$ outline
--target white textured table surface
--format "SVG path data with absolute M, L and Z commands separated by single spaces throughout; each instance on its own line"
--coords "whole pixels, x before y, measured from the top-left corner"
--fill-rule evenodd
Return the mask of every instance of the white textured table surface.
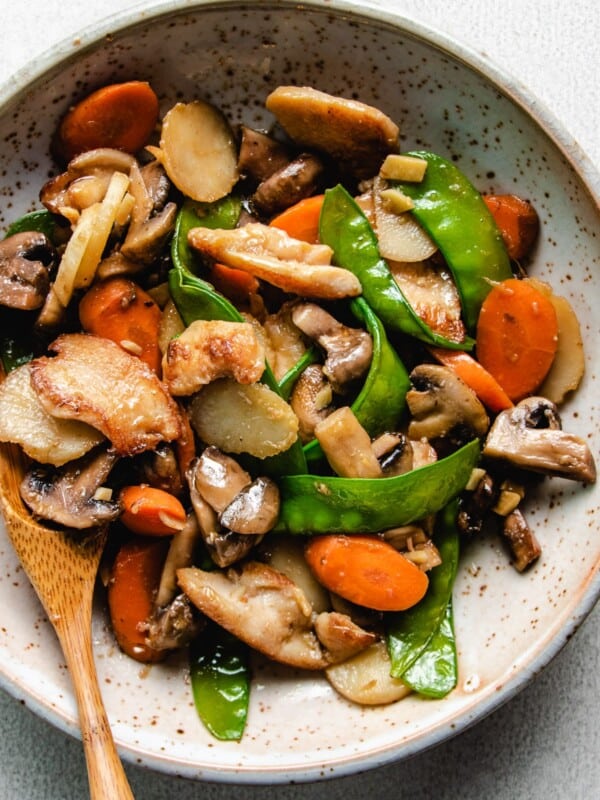
M 151 800 L 162 798 L 221 800 L 228 798 L 271 798 L 312 800 L 319 798 L 354 800 L 371 795 L 399 798 L 435 797 L 440 800 L 493 798 L 499 800 L 592 800 L 600 797 L 600 608 L 596 608 L 577 635 L 536 681 L 505 706 L 473 728 L 436 749 L 397 766 L 392 765 L 357 777 L 339 779 L 326 784 L 269 788 L 193 784 L 129 766 L 127 770 L 136 798 Z M 405 15 L 461 41 L 525 84 L 560 120 L 600 170 L 600 26 L 595 0 L 528 0 L 386 0 L 379 0 L 379 6 L 398 9 Z M 80 744 L 49 726 L 9 696 L 0 691 L 0 797 L 4 800 L 67 800 L 87 797 L 87 782 Z M 23 0 L 3 6 L 2 45 L 0 49 L 0 83 L 55 43 L 75 36 L 76 32 L 115 11 L 142 4 L 116 0 Z

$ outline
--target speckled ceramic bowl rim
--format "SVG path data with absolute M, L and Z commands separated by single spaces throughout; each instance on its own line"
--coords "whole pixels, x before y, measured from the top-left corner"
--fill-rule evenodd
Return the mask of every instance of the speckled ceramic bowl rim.
M 99 45 L 105 37 L 162 18 L 202 9 L 240 6 L 247 9 L 307 7 L 332 14 L 342 13 L 359 20 L 386 25 L 434 47 L 479 74 L 525 113 L 549 138 L 575 171 L 596 207 L 600 209 L 600 173 L 576 141 L 545 105 L 517 80 L 482 55 L 440 32 L 398 12 L 385 9 L 366 0 L 360 3 L 344 0 L 303 0 L 302 4 L 289 0 L 249 0 L 149 0 L 112 15 L 50 48 L 33 62 L 18 71 L 0 87 L 0 114 L 5 113 L 5 106 L 18 96 Z M 459 718 L 446 722 L 412 743 L 404 744 L 395 752 L 367 752 L 336 767 L 329 777 L 338 777 L 381 766 L 392 761 L 407 758 L 435 746 L 470 727 L 512 698 L 543 670 L 572 637 L 600 598 L 600 565 L 596 564 L 573 612 L 557 634 L 516 674 L 493 694 L 467 709 Z M 42 699 L 29 697 L 24 689 L 5 677 L 0 670 L 0 686 L 18 699 L 24 700 L 35 713 L 66 733 L 79 738 L 79 729 L 57 710 L 44 705 Z M 260 771 L 228 775 L 215 773 L 211 780 L 264 784 L 285 782 L 286 778 L 266 769 L 264 776 Z M 144 765 L 162 771 L 187 774 L 159 757 L 144 753 Z M 306 775 L 295 771 L 294 781 L 315 779 L 316 774 L 307 769 Z M 121 753 L 124 758 L 133 762 L 138 754 L 122 746 Z

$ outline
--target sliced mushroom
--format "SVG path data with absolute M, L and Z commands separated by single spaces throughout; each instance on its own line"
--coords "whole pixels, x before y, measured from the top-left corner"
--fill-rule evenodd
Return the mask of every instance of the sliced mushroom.
M 181 421 L 178 407 L 155 374 L 141 359 L 128 353 L 116 343 L 104 338 L 88 334 L 63 334 L 50 345 L 50 351 L 56 353 L 55 357 L 39 357 L 30 364 L 32 384 L 46 412 L 57 418 L 78 420 L 98 429 L 109 439 L 119 455 L 134 455 L 155 447 L 162 441 L 174 441 L 181 433 Z
M 178 591 L 176 573 L 178 569 L 192 566 L 196 548 L 201 541 L 201 534 L 197 516 L 191 512 L 187 514 L 184 527 L 175 533 L 171 538 L 165 562 L 162 571 L 155 602 L 156 608 L 164 608 L 174 599 Z
M 177 396 L 192 395 L 204 386 L 219 378 L 230 377 L 240 384 L 251 384 L 259 380 L 265 370 L 265 352 L 261 340 L 250 322 L 237 322 L 218 320 L 196 320 L 178 337 L 169 342 L 163 361 L 163 378 L 172 394 Z
M 144 452 L 136 461 L 135 465 L 140 475 L 140 482 L 163 490 L 177 496 L 182 494 L 184 484 L 175 449 L 172 443 L 160 442 L 154 450 Z
M 186 474 L 190 491 L 190 499 L 199 526 L 199 530 L 207 550 L 213 561 L 220 567 L 227 567 L 247 556 L 250 551 L 260 539 L 255 537 L 238 534 L 223 528 L 220 523 L 218 513 L 203 496 L 201 489 L 206 482 L 199 461 L 195 460 Z M 225 483 L 220 493 L 213 485 L 209 494 L 217 502 L 232 494 L 231 484 Z
M 404 433 L 386 432 L 377 437 L 371 444 L 371 447 L 380 464 L 383 474 L 387 477 L 406 473 L 414 468 L 413 459 L 413 445 Z
M 32 310 L 42 307 L 50 287 L 50 269 L 54 265 L 56 256 L 55 249 L 47 237 L 42 232 L 29 231 L 15 234 L 0 241 L 0 305 L 21 310 Z
M 329 299 L 356 296 L 362 292 L 360 281 L 348 270 L 330 264 L 332 252 L 328 246 L 320 244 L 314 245 L 294 239 L 282 230 L 258 223 L 250 223 L 232 230 L 225 229 L 193 228 L 188 234 L 189 244 L 205 255 L 228 266 L 243 270 L 287 292 L 309 297 Z
M 205 448 L 201 454 L 192 464 L 188 473 L 188 480 L 218 514 L 224 511 L 241 491 L 252 483 L 252 479 L 248 472 L 242 468 L 236 460 L 222 452 L 213 445 Z
M 397 152 L 399 132 L 397 125 L 380 110 L 360 102 L 330 95 L 309 87 L 280 86 L 266 98 L 266 108 L 274 114 L 280 124 L 293 141 L 302 146 L 324 152 L 359 178 L 368 178 L 376 174 L 382 161 L 388 153 Z
M 23 500 L 36 516 L 70 528 L 83 529 L 108 523 L 116 519 L 120 511 L 117 503 L 97 497 L 97 492 L 106 480 L 118 457 L 114 449 L 104 449 L 69 464 L 61 470 L 51 470 L 41 467 L 35 467 L 26 474 L 21 484 L 20 490 Z
M 324 374 L 330 381 L 335 392 L 342 393 L 349 382 L 361 377 L 368 369 L 371 363 L 373 348 L 372 338 L 368 332 L 359 328 L 354 328 L 344 325 L 315 303 L 300 303 L 292 309 L 292 321 L 305 334 L 316 341 L 325 350 L 327 355 L 323 368 Z
M 503 534 L 509 546 L 514 559 L 513 564 L 518 571 L 522 572 L 539 558 L 541 554 L 541 547 L 535 536 L 531 530 L 520 510 L 517 509 L 505 517 L 503 524 Z
M 178 649 L 186 646 L 198 636 L 204 626 L 205 622 L 198 613 L 187 596 L 183 594 L 179 594 L 165 607 L 159 609 L 146 624 L 146 644 L 154 650 L 162 651 Z
M 267 179 L 276 172 L 287 165 L 290 160 L 287 149 L 284 145 L 265 133 L 252 129 L 246 126 L 242 126 L 240 147 L 238 159 L 238 171 L 242 177 L 249 178 L 259 183 Z
M 161 165 L 156 162 L 152 162 L 141 170 L 135 161 L 130 170 L 130 191 L 135 201 L 126 237 L 121 246 L 121 253 L 126 258 L 145 265 L 151 264 L 157 259 L 173 230 L 177 213 L 177 205 L 172 202 L 165 205 L 160 211 L 156 206 L 164 201 L 165 192 L 162 183 L 166 180 L 168 189 L 168 180 Z
M 508 463 L 520 468 L 593 484 L 596 479 L 596 467 L 593 455 L 587 444 L 582 438 L 563 431 L 559 414 L 555 404 L 543 397 L 530 397 L 521 401 L 517 405 L 498 414 L 490 430 L 483 447 L 483 457 Z
M 275 482 L 266 477 L 258 477 L 250 484 L 242 489 L 220 515 L 220 523 L 231 531 L 241 534 L 258 535 L 267 533 L 275 524 L 279 516 L 280 502 L 279 490 Z
M 484 471 L 472 490 L 464 492 L 461 497 L 457 518 L 458 529 L 463 533 L 469 535 L 476 535 L 480 533 L 488 513 L 496 501 L 498 494 L 497 488 L 493 479 L 489 473 Z
M 423 364 L 416 367 L 410 375 L 413 387 L 406 395 L 406 401 L 412 417 L 407 430 L 411 439 L 431 439 L 447 436 L 457 430 L 466 429 L 477 436 L 484 436 L 489 426 L 489 419 L 484 407 L 474 393 L 453 371 L 446 367 L 432 364 Z
M 179 570 L 178 579 L 180 587 L 196 606 L 205 614 L 238 638 L 275 661 L 304 669 L 323 669 L 327 663 L 312 626 L 312 607 L 302 592 L 289 578 L 265 564 L 257 562 L 248 562 L 238 568 L 231 568 L 225 572 L 208 572 L 195 568 Z
M 299 433 L 302 441 L 307 442 L 313 439 L 316 425 L 327 417 L 334 409 L 332 402 L 333 397 L 331 384 L 325 376 L 321 365 L 312 364 L 305 369 L 296 382 L 290 398 L 290 404 L 299 421 Z
M 114 172 L 129 173 L 136 160 L 132 155 L 112 148 L 98 148 L 78 155 L 70 161 L 66 171 L 47 182 L 40 191 L 40 200 L 47 209 L 53 213 L 66 217 L 72 224 L 76 223 L 82 210 L 102 200 L 105 195 L 108 184 Z
M 260 183 L 251 199 L 254 206 L 262 215 L 269 217 L 316 193 L 319 186 L 319 180 L 324 170 L 324 165 L 318 157 L 312 154 L 302 154 L 278 170 Z

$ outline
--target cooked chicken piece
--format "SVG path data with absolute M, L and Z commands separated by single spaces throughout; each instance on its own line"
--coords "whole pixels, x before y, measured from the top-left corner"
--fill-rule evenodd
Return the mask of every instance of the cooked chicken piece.
M 266 98 L 266 108 L 275 115 L 279 123 L 294 142 L 304 147 L 312 148 L 324 152 L 349 169 L 359 178 L 368 178 L 377 173 L 384 158 L 388 153 L 398 152 L 399 127 L 380 110 L 360 102 L 327 94 L 309 87 L 280 86 Z
M 107 339 L 89 334 L 63 334 L 50 345 L 50 351 L 56 353 L 56 357 L 41 357 L 31 362 L 31 381 L 43 407 L 52 416 L 85 422 L 101 431 L 111 442 L 118 455 L 133 455 L 156 447 L 159 442 L 175 440 L 182 433 L 179 409 L 153 371 L 137 357 L 126 352 L 117 344 Z
M 20 445 L 28 456 L 37 461 L 59 466 L 81 457 L 102 441 L 103 437 L 99 431 L 79 421 L 60 419 L 55 418 L 45 411 L 31 385 L 29 364 L 24 364 L 10 372 L 0 386 L 0 441 L 12 442 Z
M 330 265 L 332 251 L 327 245 L 313 245 L 291 238 L 284 231 L 258 223 L 250 223 L 242 227 L 231 230 L 224 229 L 194 228 L 187 234 L 190 245 L 209 257 L 230 267 L 241 269 L 287 292 L 309 297 L 332 299 L 359 295 L 362 290 L 358 279 L 351 271 Z
M 300 589 L 283 574 L 260 562 L 250 562 L 238 569 L 232 568 L 224 572 L 206 572 L 196 568 L 178 570 L 179 585 L 185 593 L 202 612 L 250 646 L 276 661 L 303 669 L 323 669 L 328 664 L 312 628 L 312 607 Z
M 429 262 L 415 262 L 411 263 L 390 261 L 388 265 L 393 276 L 409 303 L 420 318 L 434 331 L 454 342 L 462 342 L 466 334 L 465 326 L 461 319 L 461 306 L 457 288 L 449 271 L 444 268 L 437 268 Z
M 318 615 L 315 621 L 315 631 L 321 643 L 326 650 L 329 663 L 338 663 L 344 661 L 373 644 L 377 639 L 377 634 L 366 631 L 353 622 L 349 616 L 336 612 L 325 612 Z
M 231 377 L 238 383 L 245 384 L 254 383 L 259 380 L 265 369 L 265 354 L 263 346 L 251 323 L 216 320 L 197 320 L 184 330 L 180 336 L 170 341 L 163 361 L 163 378 L 172 394 L 178 396 L 192 395 L 204 386 L 221 377 Z
M 115 452 L 109 448 L 93 452 L 78 460 L 69 463 L 60 470 L 53 471 L 39 466 L 28 472 L 21 483 L 20 492 L 25 503 L 37 517 L 53 521 L 60 525 L 76 529 L 83 529 L 106 524 L 115 520 L 120 512 L 120 506 L 111 499 L 105 500 L 98 496 L 98 491 L 105 482 L 118 458 Z

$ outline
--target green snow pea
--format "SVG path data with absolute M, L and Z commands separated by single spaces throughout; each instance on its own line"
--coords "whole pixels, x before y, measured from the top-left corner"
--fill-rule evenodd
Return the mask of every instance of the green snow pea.
M 437 696 L 455 686 L 456 678 L 456 663 L 451 618 L 449 608 L 459 560 L 459 536 L 456 526 L 457 500 L 446 505 L 436 522 L 434 541 L 440 552 L 442 563 L 431 570 L 429 586 L 425 597 L 415 606 L 407 611 L 389 616 L 387 622 L 387 644 L 391 662 L 391 675 L 406 681 L 410 685 L 418 686 L 421 693 Z M 439 660 L 439 670 L 435 667 Z
M 426 160 L 427 167 L 423 181 L 416 183 L 390 181 L 391 185 L 396 186 L 414 202 L 411 212 L 438 246 L 452 273 L 460 296 L 464 321 L 470 333 L 475 329 L 481 305 L 491 288 L 491 282 L 498 282 L 512 277 L 510 262 L 502 237 L 481 195 L 456 165 L 436 154 L 426 151 L 415 151 L 406 154 Z
M 200 636 L 190 647 L 190 673 L 193 698 L 198 715 L 208 730 L 218 739 L 239 741 L 242 737 L 246 723 L 249 703 L 250 687 L 247 648 L 244 644 L 219 626 L 209 623 Z
M 365 326 L 373 339 L 373 354 L 371 364 L 365 382 L 351 407 L 360 423 L 372 437 L 376 436 L 386 431 L 396 430 L 405 407 L 405 398 L 410 385 L 409 375 L 398 355 L 388 340 L 383 325 L 362 296 L 351 300 L 350 307 L 354 314 Z M 324 457 L 319 442 L 315 439 L 304 446 L 304 451 L 309 462 Z
M 452 454 L 434 463 L 397 476 L 372 479 L 331 477 L 302 474 L 286 475 L 277 479 L 281 497 L 280 514 L 273 532 L 296 534 L 363 533 L 376 532 L 407 524 L 440 510 L 463 490 L 479 457 L 480 449 L 479 440 L 474 440 Z
M 352 197 L 340 184 L 326 191 L 320 217 L 319 234 L 321 242 L 330 246 L 333 251 L 333 262 L 353 272 L 360 280 L 364 298 L 386 327 L 398 330 L 429 344 L 450 349 L 470 350 L 474 345 L 474 341 L 468 337 L 460 343 L 452 342 L 434 331 L 418 316 L 404 295 L 380 254 L 376 236 L 367 218 Z
M 36 231 L 45 234 L 50 241 L 55 243 L 57 230 L 57 217 L 45 209 L 41 209 L 25 214 L 10 225 L 6 232 L 6 238 L 15 234 L 31 231 Z
M 437 699 L 444 697 L 456 687 L 458 676 L 458 668 L 453 623 L 452 603 L 449 601 L 439 627 L 432 637 L 428 645 L 408 669 L 402 674 L 402 681 L 417 693 L 430 698 Z
M 14 336 L 8 334 L 0 337 L 0 357 L 5 372 L 7 373 L 16 368 L 32 360 L 34 356 L 33 349 L 26 341 L 25 337 Z
M 241 199 L 236 195 L 232 194 L 212 203 L 205 203 L 197 202 L 187 199 L 180 210 L 177 217 L 171 247 L 171 255 L 173 263 L 176 268 L 184 268 L 194 273 L 198 272 L 199 261 L 195 252 L 188 242 L 187 236 L 190 230 L 200 226 L 213 229 L 219 228 L 230 229 L 235 228 L 239 219 L 242 206 Z

